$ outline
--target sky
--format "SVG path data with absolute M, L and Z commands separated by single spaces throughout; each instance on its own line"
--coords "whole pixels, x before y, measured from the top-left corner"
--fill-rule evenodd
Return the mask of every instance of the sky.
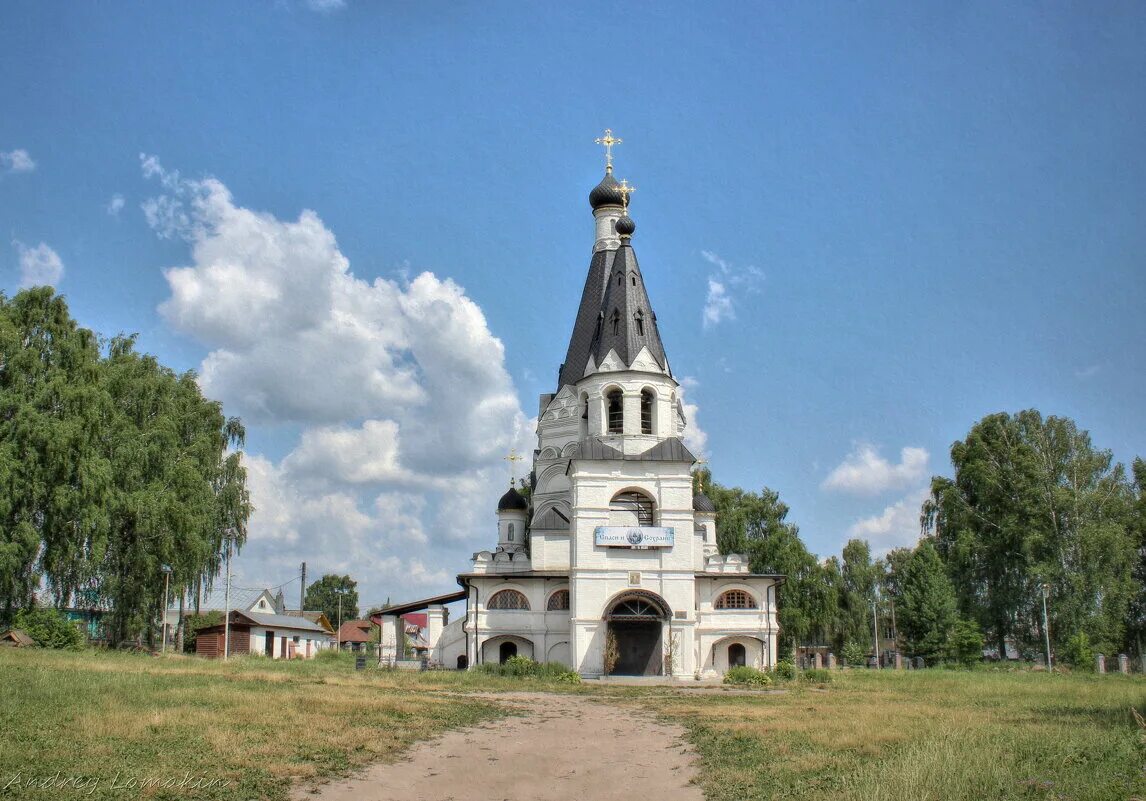
M 279 586 L 296 598 L 298 565 L 357 578 L 363 605 L 451 591 L 473 552 L 496 544 L 495 504 L 509 478 L 508 449 L 530 452 L 539 394 L 554 391 L 594 241 L 587 195 L 603 174 L 602 131 L 614 131 L 616 175 L 634 183 L 635 245 L 666 349 L 689 406 L 690 439 L 721 484 L 777 490 L 810 549 L 824 558 L 858 535 L 879 552 L 916 541 L 919 508 L 932 475 L 950 475 L 949 447 L 986 414 L 1032 409 L 1072 418 L 1120 462 L 1146 454 L 1141 398 L 1146 394 L 1146 7 L 1140 3 L 886 2 L 691 4 L 307 1 L 81 4 L 11 0 L 0 13 L 0 290 L 50 283 L 63 293 L 80 323 L 106 335 L 138 332 L 139 346 L 177 370 L 197 370 L 204 392 L 246 423 L 248 480 L 256 507 L 246 548 L 235 562 L 236 586 Z

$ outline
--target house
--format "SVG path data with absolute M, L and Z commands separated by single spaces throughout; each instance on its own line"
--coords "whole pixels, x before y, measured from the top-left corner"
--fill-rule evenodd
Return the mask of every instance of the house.
M 247 611 L 233 610 L 230 615 L 229 655 L 261 654 L 274 659 L 291 658 L 314 658 L 320 650 L 333 647 L 333 641 L 328 631 L 320 624 L 299 616 Z M 210 658 L 222 656 L 226 634 L 224 624 L 199 629 L 196 639 L 196 654 Z
M 359 651 L 369 650 L 371 646 L 371 634 L 374 624 L 368 619 L 345 621 L 338 631 L 337 641 L 339 646 L 342 650 Z
M 322 611 L 286 610 L 282 591 L 273 596 L 268 589 L 231 589 L 229 600 L 223 588 L 215 588 L 210 591 L 202 593 L 199 600 L 199 614 L 214 611 L 223 612 L 228 605 L 231 610 L 261 614 L 283 615 L 299 617 L 318 625 L 328 634 L 334 636 L 335 629 Z M 175 635 L 179 620 L 179 610 L 177 602 L 168 607 L 166 615 L 169 641 L 174 641 Z M 185 602 L 183 612 L 184 617 L 196 614 L 194 603 Z

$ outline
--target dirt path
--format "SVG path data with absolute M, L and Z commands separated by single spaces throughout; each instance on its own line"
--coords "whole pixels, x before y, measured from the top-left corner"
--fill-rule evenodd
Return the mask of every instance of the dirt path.
M 414 747 L 400 763 L 375 765 L 357 777 L 320 786 L 316 792 L 298 787 L 291 796 L 298 801 L 454 801 L 477 799 L 484 801 L 606 801 L 626 799 L 655 799 L 659 801 L 703 801 L 702 792 L 689 782 L 695 775 L 693 750 L 684 740 L 681 727 L 662 724 L 639 712 L 574 696 L 542 694 L 514 694 L 495 697 L 526 714 L 452 732 Z

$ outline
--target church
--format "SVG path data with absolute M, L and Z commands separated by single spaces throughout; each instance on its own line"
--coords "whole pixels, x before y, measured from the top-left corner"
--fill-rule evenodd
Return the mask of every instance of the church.
M 555 391 L 541 396 L 528 499 L 511 486 L 497 504 L 497 547 L 474 554 L 470 568 L 458 576 L 460 592 L 386 610 L 386 621 L 413 609 L 427 609 L 429 658 L 446 668 L 462 668 L 505 660 L 515 655 L 568 665 L 586 677 L 620 675 L 716 677 L 735 664 L 770 669 L 777 658 L 777 590 L 784 576 L 749 573 L 747 556 L 718 553 L 715 508 L 703 491 L 694 492 L 691 469 L 697 461 L 682 440 L 687 420 L 633 245 L 636 226 L 629 214 L 631 187 L 613 176 L 612 147 L 620 142 L 608 130 L 597 142 L 606 148 L 605 176 L 588 195 L 595 226 L 592 253 L 565 360 L 559 368 Z M 382 660 L 396 657 L 397 628 L 383 625 Z M 465 600 L 465 613 L 447 625 L 444 603 Z

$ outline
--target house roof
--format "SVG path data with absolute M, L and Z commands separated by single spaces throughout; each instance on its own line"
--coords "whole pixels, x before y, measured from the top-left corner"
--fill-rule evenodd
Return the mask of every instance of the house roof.
M 406 613 L 419 611 L 429 606 L 446 604 L 466 599 L 466 591 L 458 591 L 400 604 L 392 605 L 381 610 L 376 614 L 380 617 L 387 616 L 400 616 Z
M 344 642 L 368 642 L 370 638 L 370 631 L 373 625 L 369 620 L 361 620 L 353 620 L 344 622 L 339 629 L 338 636 L 339 641 Z
M 246 618 L 256 625 L 266 627 L 281 629 L 289 629 L 318 632 L 324 634 L 328 633 L 324 627 L 303 617 L 288 615 L 268 614 L 236 610 L 231 615 Z
M 10 629 L 0 635 L 0 641 L 7 641 L 13 643 L 18 647 L 35 646 L 35 641 L 21 629 Z
M 421 613 L 406 613 L 401 616 L 406 623 L 411 624 L 420 628 L 426 628 L 428 625 L 428 614 L 423 612 Z
M 231 588 L 229 603 L 232 610 L 250 610 L 265 596 L 268 604 L 273 610 L 275 599 L 266 589 L 253 589 Z M 225 588 L 219 587 L 203 593 L 200 603 L 200 611 L 223 611 L 226 607 L 226 595 Z M 194 611 L 195 606 L 194 599 L 184 607 Z M 177 603 L 170 608 L 177 609 Z
M 332 635 L 334 632 L 334 628 L 321 610 L 316 611 L 306 610 L 291 610 L 287 609 L 282 612 L 283 615 L 298 617 L 302 617 L 312 622 L 320 625 Z

